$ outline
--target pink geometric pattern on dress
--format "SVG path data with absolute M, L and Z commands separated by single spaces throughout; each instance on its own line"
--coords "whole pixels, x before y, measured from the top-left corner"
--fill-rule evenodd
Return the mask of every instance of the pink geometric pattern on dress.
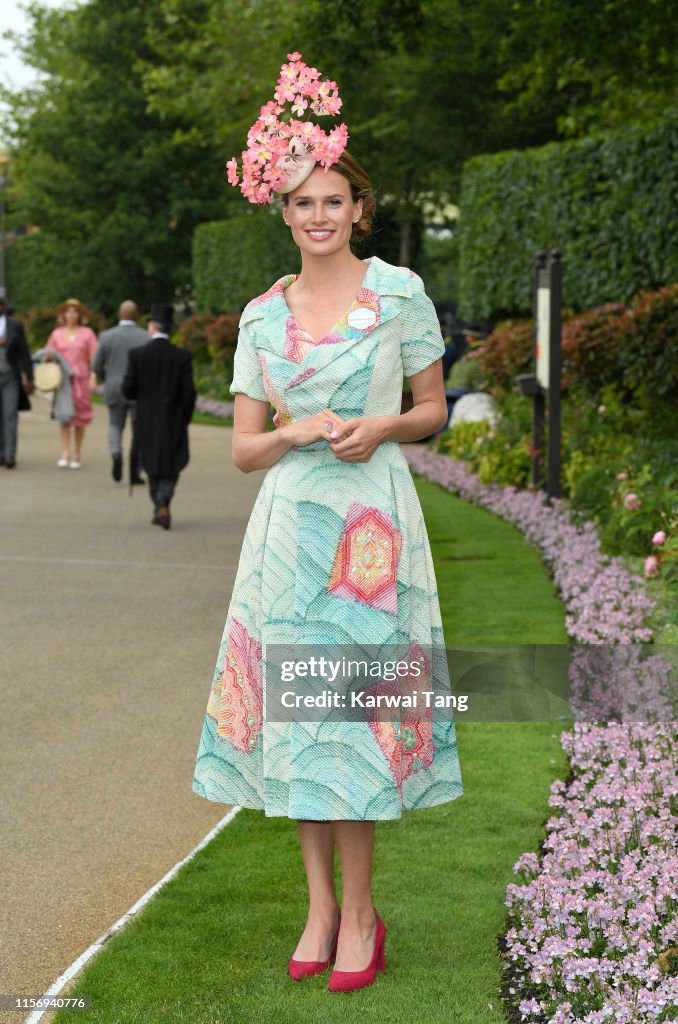
M 376 316 L 374 324 L 361 328 L 356 328 L 362 332 L 367 333 L 372 331 L 381 324 L 381 305 L 380 296 L 372 290 L 365 288 L 361 288 L 352 306 L 342 318 L 337 326 L 342 330 L 347 330 L 352 329 L 348 322 L 349 315 L 357 309 L 368 309 L 374 312 Z
M 402 534 L 396 527 L 390 514 L 355 500 L 347 511 L 344 529 L 339 539 L 327 588 L 329 592 L 345 598 L 353 599 L 393 614 L 397 614 L 397 567 L 402 544 Z
M 305 380 L 317 372 L 316 368 L 309 367 L 291 381 L 289 383 L 287 386 L 287 390 L 302 383 Z
M 435 749 L 432 733 L 432 710 L 417 700 L 418 720 L 402 721 L 398 719 L 387 721 L 369 721 L 369 726 L 384 756 L 401 795 L 404 780 L 415 771 L 427 768 L 432 764 Z M 402 697 L 415 691 L 430 690 L 430 662 L 420 645 L 413 641 L 404 660 L 409 662 L 418 661 L 423 667 L 421 674 L 416 676 L 412 674 L 400 677 L 396 682 L 381 682 L 365 689 L 365 694 L 394 694 Z
M 271 404 L 276 408 L 276 412 L 273 417 L 273 422 L 276 427 L 292 422 L 293 417 L 285 401 L 282 393 L 274 384 L 269 374 L 266 358 L 262 353 L 257 352 L 257 357 L 259 360 L 262 370 L 262 379 L 267 397 Z
M 284 290 L 284 284 L 286 279 L 282 278 L 277 281 L 263 294 L 252 299 L 248 304 L 248 308 L 256 308 L 276 295 L 281 294 Z
M 237 749 L 247 754 L 251 753 L 262 727 L 263 715 L 263 696 L 261 670 L 262 644 L 251 637 L 244 625 L 234 618 L 231 624 L 222 670 L 211 691 L 207 712 L 217 723 L 217 735 L 227 740 Z
M 284 346 L 283 353 L 285 358 L 299 363 L 315 345 L 313 340 L 296 322 L 293 316 L 290 315 L 287 320 Z

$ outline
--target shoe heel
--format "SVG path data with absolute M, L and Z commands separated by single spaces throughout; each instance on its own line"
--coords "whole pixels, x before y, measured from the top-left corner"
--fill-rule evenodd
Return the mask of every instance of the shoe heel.
M 376 966 L 376 970 L 381 971 L 385 971 L 385 932 L 377 955 Z

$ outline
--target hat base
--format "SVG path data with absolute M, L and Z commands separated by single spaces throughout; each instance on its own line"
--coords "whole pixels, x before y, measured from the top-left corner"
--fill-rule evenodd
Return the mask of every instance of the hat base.
M 285 181 L 275 190 L 281 194 L 286 194 L 292 191 L 301 185 L 310 175 L 315 168 L 317 164 L 316 160 L 309 154 L 303 154 L 301 155 L 296 155 L 292 158 L 288 157 L 283 157 L 278 166 L 286 171 Z

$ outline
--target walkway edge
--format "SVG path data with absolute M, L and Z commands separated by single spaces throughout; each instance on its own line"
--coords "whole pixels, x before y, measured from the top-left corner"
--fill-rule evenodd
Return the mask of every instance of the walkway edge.
M 111 936 L 122 929 L 150 900 L 159 890 L 177 874 L 181 867 L 187 863 L 227 825 L 231 822 L 242 808 L 235 804 L 230 811 L 212 829 L 189 854 L 177 863 L 101 936 L 62 973 L 43 995 L 41 999 L 48 999 L 58 995 L 68 983 L 74 979 L 84 966 L 96 953 L 100 951 Z M 33 1012 L 25 1019 L 25 1024 L 38 1024 L 46 1013 L 53 1013 L 55 1008 L 47 1007 Z

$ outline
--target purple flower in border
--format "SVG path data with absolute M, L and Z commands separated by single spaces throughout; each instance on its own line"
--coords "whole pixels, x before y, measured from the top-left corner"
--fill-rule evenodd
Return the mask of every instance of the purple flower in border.
M 539 548 L 565 602 L 567 631 L 582 647 L 576 650 L 571 665 L 574 712 L 603 721 L 616 715 L 623 721 L 603 725 L 580 721 L 560 736 L 574 775 L 569 785 L 559 780 L 552 784 L 549 804 L 556 812 L 547 823 L 543 859 L 530 851 L 521 855 L 513 869 L 527 880 L 509 884 L 505 893 L 510 922 L 506 935 L 508 955 L 523 988 L 516 998 L 521 1020 L 541 1024 L 645 1024 L 672 1020 L 678 997 L 678 978 L 665 975 L 659 956 L 678 942 L 678 857 L 676 853 L 678 782 L 675 767 L 676 722 L 670 722 L 669 668 L 657 654 L 641 660 L 639 644 L 652 639 L 646 620 L 653 607 L 642 579 L 627 572 L 620 559 L 602 555 L 594 523 L 573 524 L 562 500 L 547 504 L 545 493 L 483 483 L 462 462 L 421 449 L 404 451 L 412 470 L 513 523 Z M 640 707 L 644 720 L 629 722 Z

